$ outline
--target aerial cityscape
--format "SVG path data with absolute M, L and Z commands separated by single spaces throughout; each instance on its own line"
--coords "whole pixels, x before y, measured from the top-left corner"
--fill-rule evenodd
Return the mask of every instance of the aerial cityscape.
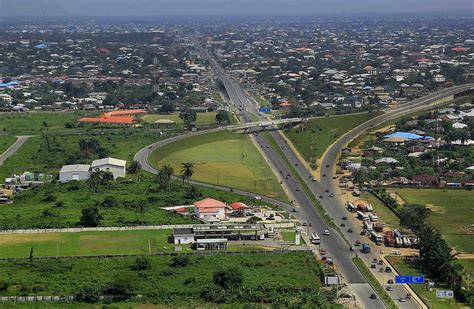
M 470 308 L 474 308 L 474 4 L 470 1 L 422 0 L 377 1 L 259 0 L 146 1 L 100 0 L 90 1 L 0 0 L 0 308 Z

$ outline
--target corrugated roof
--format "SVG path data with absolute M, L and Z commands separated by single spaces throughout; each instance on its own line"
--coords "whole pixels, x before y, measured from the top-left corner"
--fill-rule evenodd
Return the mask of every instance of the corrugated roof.
M 108 157 L 110 158 L 105 158 L 92 161 L 91 168 L 94 168 L 103 165 L 108 165 L 106 164 L 119 166 L 121 167 L 125 167 L 127 161 L 113 158 Z
M 84 164 L 75 164 L 73 165 L 65 165 L 61 167 L 60 173 L 73 172 L 88 172 L 90 168 L 90 165 Z

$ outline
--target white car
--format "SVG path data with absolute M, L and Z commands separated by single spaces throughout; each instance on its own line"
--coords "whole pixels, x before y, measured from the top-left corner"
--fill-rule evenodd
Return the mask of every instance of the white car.
M 327 235 L 325 236 L 329 235 L 330 235 L 330 234 L 329 230 L 324 230 L 323 235 Z

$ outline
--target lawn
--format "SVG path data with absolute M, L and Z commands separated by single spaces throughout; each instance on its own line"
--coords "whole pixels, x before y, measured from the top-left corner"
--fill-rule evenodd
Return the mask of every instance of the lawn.
M 450 245 L 455 246 L 458 251 L 468 253 L 474 253 L 474 243 L 473 239 L 474 231 L 472 227 L 474 215 L 474 210 L 473 205 L 474 195 L 474 191 L 458 190 L 424 189 L 397 189 L 395 190 L 407 203 L 427 205 L 432 211 L 428 218 L 427 222 L 440 231 Z
M 172 234 L 172 230 L 139 230 L 135 231 L 114 231 L 92 232 L 66 233 L 19 234 L 1 235 L 0 240 L 0 257 L 29 257 L 30 249 L 34 247 L 34 256 L 63 256 L 86 255 L 115 254 L 142 254 L 149 253 L 150 248 L 152 253 L 169 251 L 173 251 L 174 247 L 168 243 L 168 236 Z
M 197 200 L 207 197 L 211 197 L 228 203 L 238 201 L 253 205 L 262 203 L 248 197 L 244 197 L 232 192 L 225 192 L 203 187 L 198 187 L 198 196 L 194 198 L 187 198 L 188 185 L 183 186 L 180 182 L 172 182 L 169 189 L 160 189 L 153 176 L 148 176 L 139 182 L 129 180 L 122 182 L 113 183 L 108 187 L 101 187 L 97 193 L 93 191 L 83 182 L 62 184 L 58 183 L 51 183 L 25 191 L 15 196 L 13 204 L 0 206 L 0 229 L 45 228 L 75 227 L 80 220 L 82 208 L 98 205 L 102 217 L 101 226 L 119 226 L 198 223 L 189 217 L 179 215 L 162 209 L 161 207 L 181 205 L 188 205 Z M 105 198 L 112 199 L 113 203 L 103 203 Z M 142 209 L 135 207 L 140 204 L 145 205 Z
M 448 299 L 440 299 L 436 298 L 436 289 L 446 289 L 446 287 L 436 284 L 435 289 L 432 291 L 427 290 L 425 284 L 413 284 L 410 285 L 413 289 L 423 300 L 427 304 L 429 308 L 445 309 L 452 308 L 464 308 L 461 304 L 452 299 L 450 303 Z M 413 265 L 406 263 L 403 257 L 390 256 L 386 258 L 396 270 L 399 274 L 408 275 L 421 275 L 420 271 Z
M 249 303 L 281 305 L 297 301 L 302 301 L 303 295 L 311 295 L 317 298 L 325 308 L 335 308 L 340 306 L 329 304 L 327 292 L 320 289 L 321 267 L 311 254 L 307 253 L 268 254 L 191 256 L 188 262 L 179 267 L 173 266 L 173 258 L 166 256 L 152 256 L 148 258 L 149 262 L 148 267 L 139 271 L 133 269 L 136 258 L 85 259 L 29 261 L 0 262 L 0 275 L 3 281 L 0 296 L 15 295 L 71 295 L 85 287 L 93 287 L 100 291 L 104 291 L 120 278 L 127 283 L 127 290 L 134 294 L 138 293 L 144 296 L 144 302 L 151 301 L 169 306 L 187 306 L 191 303 L 195 305 L 201 304 L 205 307 L 216 307 L 211 303 L 206 303 L 202 293 L 204 288 L 213 286 L 213 274 L 217 271 L 237 268 L 242 274 L 243 279 L 238 294 L 228 289 L 228 304 L 235 304 L 234 308 L 243 308 L 242 304 Z M 206 301 L 211 301 L 216 298 L 211 297 Z
M 323 118 L 312 119 L 303 127 L 298 127 L 284 133 L 290 139 L 301 154 L 310 163 L 311 158 L 316 159 L 320 158 L 327 148 L 346 132 L 360 124 L 374 117 L 374 114 L 364 113 L 360 114 L 334 116 Z
M 16 137 L 14 136 L 6 136 L 0 135 L 0 155 L 2 154 L 16 141 Z
M 283 239 L 283 241 L 290 242 L 294 243 L 295 241 L 296 235 L 296 231 L 294 230 L 279 230 L 279 232 Z
M 382 222 L 386 224 L 393 229 L 400 229 L 400 222 L 398 217 L 386 206 L 377 198 L 372 194 L 368 192 L 362 192 L 360 198 L 368 203 L 372 204 L 372 205 L 380 220 Z
M 175 174 L 180 174 L 182 162 L 193 162 L 195 169 L 195 173 L 191 179 L 205 182 L 228 186 L 258 193 L 287 200 L 278 180 L 260 153 L 254 146 L 248 136 L 225 131 L 192 137 L 166 145 L 154 151 L 150 157 L 150 163 L 157 167 L 168 163 L 174 168 Z
M 151 114 L 147 115 L 143 118 L 146 122 L 153 123 L 158 120 L 165 119 L 171 120 L 175 122 L 177 124 L 181 124 L 183 123 L 182 119 L 179 118 L 179 113 L 175 113 L 171 114 Z M 205 113 L 197 113 L 197 117 L 196 122 L 197 125 L 209 124 L 213 124 L 217 122 L 215 122 L 216 112 L 209 112 Z M 233 117 L 231 119 L 235 120 Z

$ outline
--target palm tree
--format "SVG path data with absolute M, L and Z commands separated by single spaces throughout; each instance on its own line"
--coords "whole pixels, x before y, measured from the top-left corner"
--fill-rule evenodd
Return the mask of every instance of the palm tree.
M 161 167 L 159 171 L 159 175 L 160 187 L 166 187 L 169 191 L 169 184 L 172 176 L 174 172 L 174 170 L 170 165 L 166 164 Z
M 189 162 L 185 162 L 187 163 L 182 163 L 182 168 L 181 172 L 183 181 L 183 185 L 185 180 L 189 180 L 192 176 L 194 173 L 194 167 L 193 163 Z
M 142 223 L 143 221 L 143 215 L 147 209 L 147 205 L 145 201 L 143 200 L 137 200 L 133 205 L 134 209 L 142 216 Z
M 139 161 L 134 160 L 127 169 L 127 172 L 131 174 L 136 174 L 140 171 L 141 165 Z

